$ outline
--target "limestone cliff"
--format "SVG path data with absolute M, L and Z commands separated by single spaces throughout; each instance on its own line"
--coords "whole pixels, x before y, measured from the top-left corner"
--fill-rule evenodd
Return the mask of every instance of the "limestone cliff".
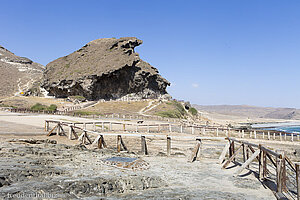
M 155 98 L 170 98 L 165 89 L 171 84 L 168 81 L 159 75 L 158 70 L 146 62 L 140 59 L 139 55 L 135 53 L 134 48 L 143 42 L 135 37 L 127 37 L 118 39 L 108 38 L 95 40 L 90 42 L 80 49 L 67 56 L 58 59 L 50 63 L 46 66 L 46 70 L 44 74 L 44 81 L 42 86 L 52 95 L 58 97 L 63 97 L 79 95 L 85 97 L 90 100 L 105 99 L 114 99 L 127 98 L 132 99 Z

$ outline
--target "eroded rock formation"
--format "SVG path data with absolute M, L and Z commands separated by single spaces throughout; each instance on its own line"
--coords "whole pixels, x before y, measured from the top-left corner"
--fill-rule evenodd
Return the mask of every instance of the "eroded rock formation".
M 1 46 L 0 47 L 0 96 L 5 96 L 20 95 L 25 94 L 28 90 L 30 88 L 42 77 L 44 67 L 40 64 L 36 63 L 31 60 L 27 58 L 17 56 L 8 50 Z
M 44 81 L 42 86 L 52 95 L 56 97 L 64 97 L 80 95 L 90 100 L 105 99 L 116 99 L 125 98 L 132 99 L 155 98 L 170 98 L 165 89 L 171 84 L 167 80 L 160 76 L 157 69 L 153 67 L 148 63 L 140 59 L 139 55 L 135 53 L 134 48 L 143 42 L 135 37 L 127 37 L 118 39 L 108 38 L 95 40 L 85 45 L 85 46 L 69 55 L 58 59 L 48 64 L 44 76 Z

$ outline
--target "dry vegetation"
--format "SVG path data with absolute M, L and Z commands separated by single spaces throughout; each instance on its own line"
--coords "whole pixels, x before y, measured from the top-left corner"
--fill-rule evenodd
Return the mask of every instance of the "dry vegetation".
M 93 106 L 86 109 L 84 109 L 76 112 L 87 114 L 107 114 L 111 113 L 128 114 L 138 114 L 138 113 L 140 110 L 148 105 L 148 101 L 139 101 L 135 102 L 100 102 Z
M 49 106 L 53 104 L 58 106 L 58 108 L 61 107 L 71 103 L 65 101 L 64 99 L 58 99 L 35 97 L 13 97 L 3 100 L 2 100 L 0 104 L 4 105 L 11 106 L 19 108 L 30 108 L 34 105 L 38 103 L 43 104 L 41 105 Z

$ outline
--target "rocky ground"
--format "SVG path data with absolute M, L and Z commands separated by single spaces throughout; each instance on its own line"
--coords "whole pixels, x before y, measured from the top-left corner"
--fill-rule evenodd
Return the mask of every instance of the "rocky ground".
M 2 135 L 0 147 L 0 164 L 1 168 L 0 179 L 0 196 L 4 199 L 32 194 L 49 196 L 60 199 L 146 199 L 144 198 L 152 199 L 275 199 L 271 191 L 263 187 L 261 183 L 252 175 L 244 177 L 233 177 L 231 170 L 221 170 L 219 164 L 215 163 L 223 145 L 207 144 L 205 149 L 203 149 L 201 159 L 192 163 L 188 162 L 187 155 L 181 154 L 174 154 L 170 157 L 166 157 L 163 152 L 153 152 L 148 156 L 143 156 L 136 152 L 130 152 L 116 153 L 115 148 L 103 149 L 88 149 L 81 145 L 68 145 L 56 142 L 59 136 L 50 137 L 50 140 L 43 136 L 35 136 L 36 139 L 31 139 L 33 136 L 23 136 L 26 140 L 20 140 L 15 136 L 10 137 Z M 151 168 L 144 170 L 136 170 L 120 169 L 104 163 L 100 160 L 114 156 L 127 157 L 143 159 Z
M 45 118 L 61 120 L 84 121 L 84 119 L 74 118 L 65 116 L 31 115 L 24 115 L 2 112 L 0 116 L 0 199 L 27 199 L 34 199 L 29 194 L 46 198 L 45 199 L 156 199 L 276 199 L 273 193 L 265 184 L 260 182 L 252 171 L 245 170 L 241 176 L 234 177 L 233 173 L 237 166 L 233 164 L 226 169 L 221 169 L 221 165 L 216 162 L 225 144 L 225 141 L 203 141 L 200 157 L 194 163 L 188 161 L 196 141 L 180 141 L 172 140 L 171 157 L 166 157 L 166 140 L 147 139 L 149 155 L 145 156 L 140 153 L 140 141 L 134 138 L 122 137 L 130 152 L 116 153 L 116 137 L 104 137 L 109 148 L 103 149 L 97 149 L 92 145 L 83 146 L 76 140 L 70 141 L 67 137 L 54 135 L 50 137 L 45 136 L 43 129 Z M 133 170 L 114 167 L 102 160 L 113 157 L 123 157 L 136 158 L 145 163 L 149 168 L 142 170 Z M 255 163 L 251 166 L 255 169 Z

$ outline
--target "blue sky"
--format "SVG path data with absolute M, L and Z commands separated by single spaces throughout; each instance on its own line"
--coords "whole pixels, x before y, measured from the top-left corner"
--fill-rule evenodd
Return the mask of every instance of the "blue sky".
M 243 104 L 261 106 L 284 107 L 295 107 L 300 108 L 300 94 L 299 90 L 300 82 L 300 1 L 294 0 L 203 0 L 163 0 L 158 1 L 126 0 L 94 1 L 58 0 L 0 0 L 1 13 L 0 44 L 16 54 L 27 57 L 44 65 L 57 58 L 73 52 L 92 40 L 105 37 L 115 37 L 134 36 L 145 41 L 136 50 L 145 61 L 158 68 L 161 74 L 173 84 L 168 90 L 174 98 L 188 100 L 193 103 L 205 105 L 216 104 Z

